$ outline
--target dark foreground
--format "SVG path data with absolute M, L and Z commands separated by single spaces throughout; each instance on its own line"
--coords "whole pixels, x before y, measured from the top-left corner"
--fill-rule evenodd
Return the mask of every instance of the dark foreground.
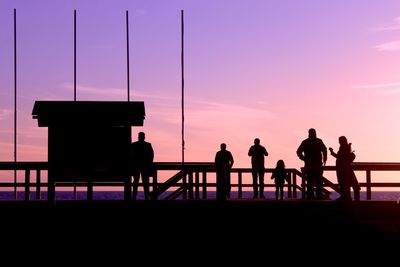
M 216 254 L 221 257 L 220 250 L 228 251 L 230 256 L 240 257 L 246 250 L 259 256 L 265 252 L 270 256 L 277 252 L 289 255 L 297 250 L 303 253 L 320 251 L 320 255 L 324 253 L 342 253 L 347 251 L 350 255 L 354 254 L 353 249 L 360 249 L 364 252 L 393 246 L 397 249 L 400 245 L 400 207 L 396 202 L 378 201 L 365 201 L 349 203 L 330 201 L 313 202 L 309 201 L 229 201 L 225 202 L 207 201 L 139 201 L 135 202 L 113 201 L 60 201 L 52 204 L 41 201 L 17 202 L 0 202 L 1 225 L 3 233 L 3 241 L 14 243 L 14 247 L 27 246 L 45 251 L 54 251 L 58 253 L 75 255 L 82 252 L 85 256 L 91 250 L 96 251 L 96 257 L 108 255 L 115 250 L 122 255 L 136 255 L 143 250 L 158 255 L 166 250 L 171 257 L 180 257 L 184 254 L 193 253 L 195 258 Z

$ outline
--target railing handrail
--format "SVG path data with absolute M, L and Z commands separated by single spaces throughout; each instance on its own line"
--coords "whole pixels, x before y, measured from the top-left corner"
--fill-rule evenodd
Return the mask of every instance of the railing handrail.
M 180 162 L 154 162 L 153 193 L 156 198 L 166 191 L 170 192 L 170 188 L 174 192 L 173 199 L 180 194 L 185 194 L 189 191 L 189 198 L 191 198 L 195 189 L 195 197 L 198 198 L 201 190 L 203 198 L 206 198 L 207 188 L 216 186 L 216 182 L 210 183 L 207 179 L 207 173 L 215 173 L 216 171 L 214 162 L 186 162 L 183 164 Z M 29 199 L 29 193 L 30 187 L 36 187 L 36 195 L 40 195 L 40 188 L 50 187 L 50 182 L 41 182 L 42 171 L 47 171 L 49 168 L 49 163 L 45 161 L 27 161 L 13 162 L 0 162 L 0 171 L 9 171 L 16 170 L 25 172 L 25 182 L 0 182 L 0 187 L 24 187 L 26 192 L 25 196 Z M 400 187 L 400 182 L 386 182 L 382 181 L 376 182 L 372 182 L 372 171 L 400 171 L 400 162 L 354 162 L 352 165 L 354 171 L 362 171 L 366 173 L 366 182 L 360 182 L 361 186 L 366 188 L 367 194 L 367 199 L 371 199 L 372 187 Z M 304 193 L 305 187 L 304 174 L 296 168 L 287 168 L 290 177 L 290 181 L 287 185 L 290 194 L 296 198 L 296 191 L 300 190 Z M 232 182 L 232 187 L 237 187 L 240 198 L 242 194 L 242 188 L 250 187 L 252 183 L 243 183 L 243 173 L 251 173 L 251 167 L 236 167 L 231 170 L 232 173 L 237 174 L 237 182 Z M 87 186 L 88 190 L 93 186 L 114 186 L 123 185 L 123 182 L 111 181 L 101 181 L 90 183 L 87 181 L 78 181 L 74 182 L 76 186 Z M 162 183 L 157 182 L 158 171 L 178 171 L 171 178 Z M 325 178 L 324 187 L 328 187 L 336 191 L 338 188 L 336 183 Z M 336 166 L 324 166 L 324 171 L 332 171 L 336 170 Z M 71 185 L 71 182 L 57 182 L 57 186 L 66 186 Z M 36 175 L 36 182 L 31 181 L 31 171 L 35 171 Z M 275 169 L 266 167 L 265 172 L 270 173 Z M 302 180 L 298 183 L 299 176 Z M 269 187 L 274 185 L 266 184 Z M 182 180 L 183 176 L 186 179 Z

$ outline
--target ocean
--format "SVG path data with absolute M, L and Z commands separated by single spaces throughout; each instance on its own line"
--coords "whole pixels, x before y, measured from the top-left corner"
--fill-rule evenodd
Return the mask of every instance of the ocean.
M 378 201 L 400 201 L 400 191 L 373 191 L 371 200 Z M 124 195 L 124 191 L 93 191 L 93 200 L 123 200 Z M 56 191 L 56 200 L 74 200 L 74 191 Z M 0 201 L 5 201 L 14 200 L 14 191 L 2 191 L 0 194 Z M 83 200 L 87 199 L 87 195 L 86 191 L 76 191 L 76 200 Z M 265 200 L 275 200 L 275 191 L 267 191 L 263 194 L 265 195 Z M 242 200 L 252 199 L 252 191 L 243 191 L 242 196 Z M 207 199 L 215 199 L 216 195 L 215 191 L 207 191 Z M 25 195 L 23 191 L 19 191 L 17 194 L 17 200 L 24 200 Z M 367 200 L 366 192 L 361 190 L 360 197 L 361 200 Z M 338 193 L 332 192 L 329 199 L 334 200 L 339 197 Z M 235 190 L 231 194 L 231 200 L 238 199 L 238 194 Z M 41 192 L 41 199 L 46 201 L 47 197 L 47 192 L 43 191 L 45 192 Z M 142 192 L 138 192 L 137 200 L 145 199 Z M 30 192 L 30 199 L 33 200 L 36 198 L 35 192 Z M 287 198 L 287 191 L 284 194 L 284 200 L 293 200 L 294 198 Z M 297 194 L 297 199 L 301 201 L 301 194 L 299 191 Z M 159 199 L 163 199 L 163 194 Z M 200 191 L 200 199 L 202 195 Z

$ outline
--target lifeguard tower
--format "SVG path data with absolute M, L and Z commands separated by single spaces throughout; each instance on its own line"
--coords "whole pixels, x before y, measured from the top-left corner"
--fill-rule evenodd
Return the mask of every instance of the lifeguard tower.
M 51 201 L 55 199 L 55 187 L 57 182 L 71 182 L 87 184 L 88 188 L 88 199 L 93 199 L 93 182 L 123 182 L 125 199 L 130 198 L 131 190 L 131 179 L 129 171 L 129 157 L 131 138 L 131 126 L 143 126 L 145 114 L 144 102 L 95 101 L 36 101 L 32 112 L 33 118 L 38 120 L 38 127 L 48 127 L 48 162 L 49 166 L 48 175 L 48 199 Z

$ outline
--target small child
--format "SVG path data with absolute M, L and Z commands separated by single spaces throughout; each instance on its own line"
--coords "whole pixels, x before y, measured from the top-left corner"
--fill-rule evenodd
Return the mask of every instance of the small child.
M 280 200 L 283 200 L 283 196 L 285 180 L 287 180 L 288 177 L 287 172 L 285 168 L 285 164 L 283 160 L 278 160 L 276 166 L 276 167 L 273 171 L 271 178 L 271 179 L 275 179 L 276 193 L 275 191 L 276 200 L 278 200 L 279 192 L 280 190 Z

